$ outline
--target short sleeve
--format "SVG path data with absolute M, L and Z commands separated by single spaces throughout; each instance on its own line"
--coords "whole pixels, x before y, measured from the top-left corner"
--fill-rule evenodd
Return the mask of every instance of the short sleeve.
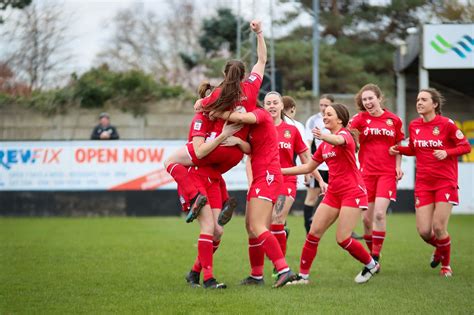
M 322 150 L 324 146 L 322 145 L 320 145 L 317 149 L 315 153 L 313 154 L 312 159 L 318 163 L 321 164 L 325 161 L 324 160 L 322 154 Z

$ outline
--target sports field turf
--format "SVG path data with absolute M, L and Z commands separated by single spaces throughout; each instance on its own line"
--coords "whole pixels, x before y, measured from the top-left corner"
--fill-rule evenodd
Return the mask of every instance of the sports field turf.
M 238 282 L 248 274 L 247 241 L 242 217 L 234 218 L 228 225 L 223 240 L 214 260 L 216 278 L 228 284 L 228 289 L 219 291 L 189 288 L 183 279 L 195 259 L 198 223 L 186 224 L 182 218 L 0 218 L 0 314 L 53 313 L 61 314 L 80 313 L 179 313 L 222 313 L 259 314 L 282 313 L 290 314 L 315 313 L 363 314 L 374 313 L 474 314 L 474 216 L 452 216 L 450 223 L 450 231 L 453 241 L 452 265 L 455 277 L 448 279 L 439 276 L 438 271 L 428 267 L 432 249 L 417 236 L 414 215 L 391 215 L 388 219 L 389 229 L 383 252 L 381 273 L 364 286 L 355 284 L 353 279 L 362 266 L 336 244 L 334 229 L 329 230 L 321 242 L 311 275 L 311 285 L 271 289 L 271 263 L 266 261 L 266 285 L 262 287 L 239 287 Z M 304 240 L 302 217 L 289 217 L 288 224 L 291 230 L 288 249 L 288 260 L 292 268 L 297 272 L 301 250 Z

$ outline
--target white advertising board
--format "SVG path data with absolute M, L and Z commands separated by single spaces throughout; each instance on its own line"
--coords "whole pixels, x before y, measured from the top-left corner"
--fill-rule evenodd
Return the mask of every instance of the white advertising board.
M 176 184 L 163 167 L 163 163 L 170 154 L 184 145 L 184 141 L 47 141 L 43 142 L 1 142 L 0 155 L 0 191 L 70 191 L 93 190 L 139 190 L 176 189 Z M 245 169 L 245 161 L 243 161 L 224 175 L 229 190 L 247 190 L 248 186 Z M 402 164 L 405 174 L 404 178 L 399 184 L 399 189 L 413 189 L 414 175 L 414 163 L 412 157 L 405 157 Z M 298 189 L 304 189 L 303 176 L 299 176 Z
M 163 168 L 163 162 L 170 153 L 184 145 L 184 141 L 76 141 L 72 142 L 52 141 L 50 142 L 2 142 L 0 152 L 0 190 L 15 191 L 39 191 L 116 190 L 148 190 L 165 188 L 174 189 L 175 185 L 172 179 Z
M 438 25 L 423 25 L 423 67 L 426 69 L 470 69 L 474 68 L 474 24 L 442 24 Z

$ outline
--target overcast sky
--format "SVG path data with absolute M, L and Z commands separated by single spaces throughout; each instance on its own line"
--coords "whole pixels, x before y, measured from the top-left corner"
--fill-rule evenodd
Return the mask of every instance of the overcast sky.
M 47 1 L 49 3 L 60 3 L 64 8 L 64 14 L 67 16 L 72 16 L 70 28 L 70 34 L 76 39 L 70 44 L 75 56 L 73 62 L 67 67 L 72 71 L 82 72 L 88 69 L 93 65 L 96 55 L 104 46 L 104 42 L 111 37 L 113 31 L 113 27 L 107 27 L 119 10 L 137 5 L 142 6 L 145 11 L 151 10 L 162 16 L 166 14 L 168 7 L 167 3 L 174 0 L 67 0 L 60 1 L 55 0 L 33 0 L 37 3 L 41 3 Z M 270 14 L 269 5 L 272 0 L 241 0 L 241 16 L 248 21 L 254 17 L 262 20 L 266 29 L 270 27 Z M 229 7 L 237 12 L 238 4 L 238 0 L 195 0 L 196 6 L 198 16 L 203 18 L 210 14 L 214 13 L 217 8 L 222 7 Z M 7 45 L 9 44 L 0 41 L 0 45 Z M 7 20 L 14 17 L 6 15 Z M 274 12 L 275 16 L 278 17 L 278 12 Z M 3 48 L 0 47 L 0 54 Z
M 111 37 L 113 31 L 113 27 L 107 27 L 119 10 L 137 5 L 143 6 L 144 11 L 151 10 L 163 16 L 167 13 L 169 1 L 180 1 L 177 0 L 66 0 L 32 0 L 37 3 L 57 3 L 63 5 L 65 16 L 74 16 L 71 20 L 70 35 L 76 39 L 70 44 L 76 58 L 68 66 L 68 72 L 81 72 L 85 71 L 94 65 L 94 61 L 97 54 L 104 46 L 104 42 Z M 244 19 L 249 20 L 256 18 L 262 20 L 264 25 L 264 30 L 269 30 L 270 24 L 270 3 L 277 3 L 277 0 L 240 0 L 241 15 Z M 236 14 L 239 0 L 194 0 L 197 8 L 199 17 L 203 18 L 210 14 L 212 14 L 220 7 L 230 7 Z M 281 5 L 275 7 L 274 14 L 275 20 L 280 16 L 285 7 Z M 296 22 L 302 24 L 311 24 L 311 19 L 308 17 L 302 19 Z M 275 36 L 281 35 L 285 30 L 275 28 Z M 389 0 L 373 0 L 370 2 L 375 2 L 381 4 Z M 8 46 L 8 43 L 2 42 L 0 38 L 0 45 Z M 0 46 L 0 55 L 2 52 L 2 46 Z M 266 37 L 269 38 L 269 33 L 266 33 Z M 13 14 L 18 13 L 15 9 Z M 7 21 L 10 16 L 6 15 Z

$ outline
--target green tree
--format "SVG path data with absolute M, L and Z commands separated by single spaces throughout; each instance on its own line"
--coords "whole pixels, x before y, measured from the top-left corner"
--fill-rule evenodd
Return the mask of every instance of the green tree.
M 220 8 L 217 12 L 217 16 L 204 20 L 202 26 L 202 34 L 199 38 L 199 43 L 206 53 L 209 53 L 215 56 L 221 50 L 225 48 L 232 53 L 236 53 L 237 43 L 237 25 L 238 21 L 237 18 L 229 8 Z M 249 22 L 242 20 L 241 19 L 242 33 L 249 33 Z

